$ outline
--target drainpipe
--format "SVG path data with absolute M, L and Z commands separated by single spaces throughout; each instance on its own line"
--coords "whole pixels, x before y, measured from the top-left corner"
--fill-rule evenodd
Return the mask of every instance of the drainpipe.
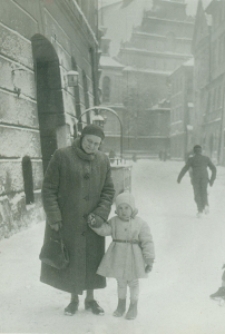
M 225 111 L 225 73 L 223 76 L 223 84 L 222 86 L 224 91 L 223 94 L 223 99 L 221 115 L 221 124 L 220 133 L 219 150 L 219 163 L 223 165 L 224 163 L 224 135 L 225 119 L 224 115 Z

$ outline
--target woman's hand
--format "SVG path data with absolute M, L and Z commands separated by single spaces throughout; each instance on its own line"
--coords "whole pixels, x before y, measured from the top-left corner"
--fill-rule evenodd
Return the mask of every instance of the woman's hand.
M 88 219 L 88 224 L 93 227 L 95 227 L 96 221 L 95 215 L 93 214 L 89 214 Z
M 104 221 L 100 216 L 93 214 L 89 214 L 88 219 L 88 224 L 92 227 L 96 228 L 101 227 L 104 222 Z

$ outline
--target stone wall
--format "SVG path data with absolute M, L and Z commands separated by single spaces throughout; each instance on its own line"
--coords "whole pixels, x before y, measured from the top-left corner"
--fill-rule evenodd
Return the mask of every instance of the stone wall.
M 1 0 L 0 7 L 0 136 L 1 143 L 0 148 L 0 238 L 7 237 L 34 222 L 38 222 L 44 219 L 40 194 L 44 171 L 43 166 L 43 158 L 49 160 L 55 149 L 69 144 L 73 138 L 77 121 L 76 107 L 78 103 L 81 112 L 85 110 L 83 72 L 87 76 L 89 105 L 93 105 L 96 98 L 94 90 L 97 70 L 96 63 L 91 57 L 91 49 L 96 55 L 97 47 L 96 33 L 97 29 L 97 0 L 93 1 L 91 7 L 85 6 L 86 0 L 82 0 L 83 12 L 77 1 L 45 0 L 36 1 L 24 0 Z M 74 69 L 74 65 L 79 73 L 79 92 L 80 100 L 76 101 L 75 89 L 67 86 L 67 71 Z M 50 72 L 43 75 L 41 85 L 45 84 L 48 89 L 46 98 L 43 89 L 41 97 L 37 95 L 37 77 L 41 77 L 37 68 L 45 64 Z M 48 146 L 46 151 L 43 145 L 44 135 Z M 90 26 L 84 13 L 88 10 L 87 16 L 92 21 Z M 24 166 L 24 161 L 28 162 L 28 171 Z M 43 149 L 48 156 L 43 157 Z M 88 121 L 85 116 L 84 122 Z M 43 111 L 45 115 L 41 117 Z

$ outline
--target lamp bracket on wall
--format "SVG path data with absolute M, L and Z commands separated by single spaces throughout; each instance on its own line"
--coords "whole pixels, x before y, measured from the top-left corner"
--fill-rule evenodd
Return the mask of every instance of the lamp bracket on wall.
M 66 88 L 69 87 L 77 87 L 79 83 L 78 80 L 79 76 L 79 72 L 74 70 L 71 70 L 67 72 L 66 77 Z
M 14 87 L 14 91 L 17 95 L 18 99 L 20 95 L 21 93 L 21 88 L 18 86 L 21 85 L 21 80 L 20 76 L 22 71 L 25 71 L 25 69 L 21 67 L 17 67 L 19 68 L 14 68 L 11 70 L 11 74 L 12 82 Z

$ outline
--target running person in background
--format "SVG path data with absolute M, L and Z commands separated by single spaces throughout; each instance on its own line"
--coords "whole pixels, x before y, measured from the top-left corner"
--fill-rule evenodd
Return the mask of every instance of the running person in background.
M 194 155 L 193 157 L 188 158 L 187 162 L 178 175 L 177 182 L 180 183 L 182 179 L 186 172 L 190 169 L 192 170 L 192 183 L 194 192 L 194 196 L 198 211 L 196 216 L 200 218 L 203 212 L 208 213 L 209 209 L 207 190 L 208 182 L 212 186 L 215 180 L 216 176 L 216 167 L 212 162 L 209 157 L 202 155 L 202 147 L 199 145 L 195 145 L 193 149 Z M 210 179 L 209 179 L 207 167 L 208 169 L 209 167 L 212 173 Z
M 223 272 L 221 285 L 216 292 L 210 295 L 210 298 L 217 301 L 217 300 L 220 301 L 225 301 L 225 263 L 222 268 L 223 270 L 224 268 L 224 272 Z

